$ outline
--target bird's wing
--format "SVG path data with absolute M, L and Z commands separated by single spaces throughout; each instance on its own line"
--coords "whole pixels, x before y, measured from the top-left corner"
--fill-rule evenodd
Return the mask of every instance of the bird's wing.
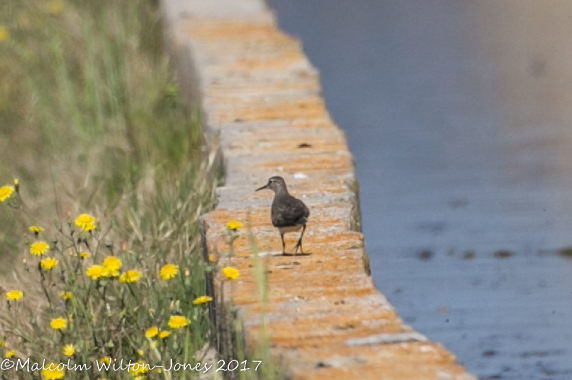
M 305 224 L 309 215 L 309 211 L 303 202 L 293 197 L 292 197 L 286 202 L 279 202 L 273 205 L 272 215 L 273 213 L 272 222 L 277 227 L 285 227 Z

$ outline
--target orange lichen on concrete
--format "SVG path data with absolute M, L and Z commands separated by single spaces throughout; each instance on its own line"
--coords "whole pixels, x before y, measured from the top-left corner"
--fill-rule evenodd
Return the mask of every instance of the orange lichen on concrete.
M 303 53 L 300 42 L 278 30 L 272 15 L 261 0 L 163 0 L 163 10 L 168 21 L 167 31 L 176 60 L 182 88 L 200 108 L 205 129 L 217 133 L 225 169 L 225 185 L 217 189 L 218 207 L 202 218 L 201 231 L 205 258 L 214 257 L 218 267 L 232 266 L 241 273 L 232 282 L 219 273 L 213 275 L 211 297 L 234 306 L 242 322 L 246 348 L 253 348 L 262 341 L 268 341 L 274 358 L 294 380 L 439 379 L 473 380 L 446 350 L 417 333 L 403 323 L 385 297 L 376 290 L 369 273 L 369 262 L 360 228 L 359 206 L 353 159 L 348 150 L 344 134 L 331 120 L 321 96 L 318 74 Z M 271 192 L 253 192 L 275 174 L 284 177 L 291 193 L 305 202 L 311 211 L 303 242 L 305 255 L 283 256 L 280 236 L 270 223 Z M 240 222 L 242 228 L 233 233 L 232 250 L 227 223 L 232 220 Z M 297 234 L 286 234 L 286 252 L 291 254 L 297 239 Z M 266 302 L 262 304 L 258 279 L 262 274 L 266 279 Z
M 321 251 L 328 252 L 332 252 L 359 248 L 363 248 L 362 234 L 351 231 L 324 231 L 318 234 L 317 233 L 311 234 L 311 230 L 309 226 L 307 230 L 308 236 L 305 237 L 303 246 L 305 251 L 317 254 Z M 256 247 L 252 247 L 247 236 L 241 236 L 234 241 L 234 248 L 235 256 L 240 257 L 252 257 L 254 248 L 259 252 L 266 255 L 281 253 L 282 249 L 281 242 L 278 233 L 274 230 L 267 231 L 269 232 L 256 234 Z M 218 253 L 228 251 L 227 237 L 223 235 L 208 234 L 207 249 L 212 253 Z M 287 239 L 286 244 L 289 244 Z
M 291 379 L 299 380 L 313 379 L 324 380 L 391 379 L 408 379 L 439 380 L 443 379 L 474 380 L 475 378 L 465 372 L 463 368 L 455 363 L 455 358 L 440 346 L 432 343 L 422 342 L 407 342 L 374 346 L 351 347 L 334 345 L 328 346 L 301 348 L 287 359 L 295 361 L 310 357 L 313 365 L 305 368 L 293 368 Z
M 226 108 L 219 109 L 215 108 L 209 112 L 209 120 L 214 123 L 219 124 L 223 124 L 235 121 L 248 122 L 275 120 L 281 120 L 286 117 L 291 119 L 300 118 L 309 118 L 318 117 L 324 113 L 325 107 L 322 99 L 314 97 L 303 99 L 290 99 L 272 104 L 261 103 L 254 105 L 247 105 L 243 106 L 237 101 L 235 107 L 231 107 L 232 113 Z
M 293 40 L 278 30 L 270 18 L 242 19 L 238 19 L 224 18 L 226 19 L 214 18 L 194 17 L 186 24 L 185 33 L 192 37 L 193 41 L 205 41 L 208 43 L 213 43 L 218 40 L 224 42 L 237 40 L 243 43 L 253 44 L 256 40 L 266 44 L 270 41 L 278 39 L 285 45 L 291 44 Z

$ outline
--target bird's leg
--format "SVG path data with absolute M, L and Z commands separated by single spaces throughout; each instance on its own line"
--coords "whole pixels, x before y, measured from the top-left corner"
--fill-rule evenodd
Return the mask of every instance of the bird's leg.
M 283 250 L 283 255 L 285 255 L 285 247 L 284 234 L 282 233 L 280 233 L 282 242 Z
M 302 244 L 302 239 L 306 228 L 306 224 L 304 224 L 303 227 L 300 237 L 296 245 L 295 252 L 296 254 L 299 246 L 302 255 L 303 253 L 304 255 Z

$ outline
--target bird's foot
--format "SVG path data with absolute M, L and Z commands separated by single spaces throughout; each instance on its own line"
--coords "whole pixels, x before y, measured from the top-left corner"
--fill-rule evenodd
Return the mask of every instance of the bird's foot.
M 300 243 L 296 244 L 294 252 L 294 254 L 297 254 L 299 247 L 300 249 L 300 244 L 298 244 Z

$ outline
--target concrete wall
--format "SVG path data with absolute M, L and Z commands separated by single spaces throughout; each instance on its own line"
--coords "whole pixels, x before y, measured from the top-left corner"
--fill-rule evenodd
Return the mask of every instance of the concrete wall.
M 268 295 L 267 318 L 272 353 L 293 379 L 472 379 L 447 351 L 404 325 L 384 296 L 375 289 L 369 273 L 368 259 L 360 230 L 358 190 L 352 158 L 342 132 L 330 119 L 322 98 L 318 74 L 304 55 L 299 42 L 278 30 L 273 16 L 261 0 L 162 0 L 168 42 L 176 60 L 178 75 L 185 95 L 200 108 L 206 130 L 219 138 L 225 170 L 225 185 L 218 189 L 218 207 L 204 218 L 203 230 L 206 254 L 217 254 L 227 251 L 226 222 L 237 220 L 250 227 L 268 271 Z M 281 256 L 281 240 L 270 221 L 271 191 L 254 193 L 272 175 L 284 176 L 292 194 L 300 198 L 310 207 L 311 215 L 304 241 L 304 249 L 312 254 L 307 256 Z M 240 277 L 232 283 L 232 300 L 243 323 L 246 342 L 251 348 L 260 338 L 261 309 L 247 232 L 245 228 L 234 243 L 235 255 L 231 264 L 240 270 Z M 296 240 L 292 236 L 287 242 L 287 251 L 292 249 Z

